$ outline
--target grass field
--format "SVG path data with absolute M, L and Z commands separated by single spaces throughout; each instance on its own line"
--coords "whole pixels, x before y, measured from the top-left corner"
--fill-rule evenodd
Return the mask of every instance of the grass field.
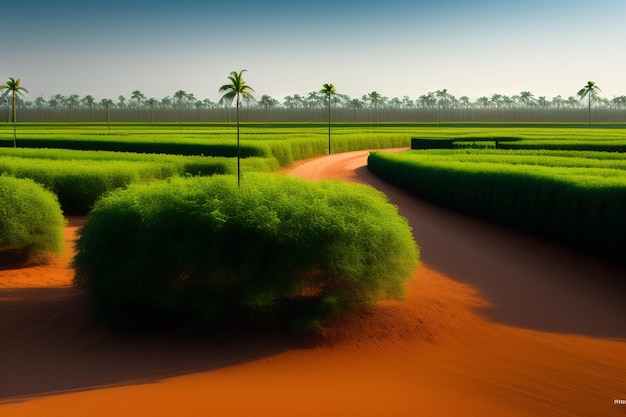
M 178 175 L 209 175 L 217 173 L 227 174 L 236 172 L 234 158 L 236 154 L 236 126 L 231 124 L 43 124 L 30 123 L 18 125 L 17 142 L 18 149 L 8 149 L 13 146 L 12 126 L 8 124 L 0 125 L 0 172 L 20 177 L 34 178 L 56 192 L 65 210 L 80 213 L 86 212 L 101 194 L 119 187 L 125 187 L 131 182 L 155 180 Z M 488 146 L 498 140 L 500 146 L 534 149 L 567 149 L 612 151 L 626 149 L 626 129 L 577 126 L 541 125 L 500 127 L 491 125 L 442 127 L 404 124 L 383 124 L 377 126 L 369 124 L 338 124 L 331 127 L 331 153 L 350 151 L 410 146 L 412 138 L 440 138 L 454 140 L 457 147 Z M 296 161 L 326 154 L 328 150 L 328 128 L 326 124 L 305 123 L 277 124 L 245 124 L 241 125 L 241 148 L 244 171 L 272 171 Z M 620 164 L 621 154 L 603 152 L 596 160 L 613 160 L 613 164 Z M 82 178 L 95 177 L 98 186 L 83 184 Z M 558 163 L 576 163 L 566 152 Z M 57 183 L 67 183 L 71 191 L 59 192 Z M 63 148 L 67 150 L 26 149 L 22 148 Z M 74 197 L 76 193 L 90 196 Z M 499 158 L 498 153 L 491 158 Z

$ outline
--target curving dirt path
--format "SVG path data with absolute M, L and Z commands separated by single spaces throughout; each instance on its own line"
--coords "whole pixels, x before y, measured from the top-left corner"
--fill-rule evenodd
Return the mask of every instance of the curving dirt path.
M 280 335 L 237 334 L 224 338 L 205 339 L 184 334 L 134 336 L 116 333 L 90 320 L 82 294 L 69 286 L 72 274 L 68 267 L 73 234 L 83 219 L 72 219 L 67 229 L 68 255 L 51 265 L 34 268 L 0 267 L 0 416 L 158 416 L 187 415 L 244 416 L 490 416 L 626 416 L 626 405 L 614 404 L 614 400 L 626 399 L 626 294 L 611 282 L 626 279 L 623 268 L 422 202 L 372 176 L 364 167 L 368 152 L 353 152 L 310 160 L 289 169 L 289 174 L 311 179 L 338 178 L 369 184 L 385 192 L 409 220 L 422 251 L 422 264 L 410 283 L 407 300 L 383 302 L 368 315 L 346 317 L 327 330 L 325 337 L 313 344 Z

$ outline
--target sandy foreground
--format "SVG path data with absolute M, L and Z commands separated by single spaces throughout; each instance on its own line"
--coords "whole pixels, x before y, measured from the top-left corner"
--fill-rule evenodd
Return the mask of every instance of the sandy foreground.
M 0 265 L 0 416 L 413 416 L 626 416 L 626 404 L 615 404 L 615 400 L 626 400 L 626 291 L 615 282 L 626 282 L 625 268 L 424 203 L 377 179 L 364 169 L 368 152 L 353 152 L 314 159 L 293 166 L 287 173 L 311 179 L 336 178 L 370 184 L 385 192 L 410 222 L 421 251 L 421 265 L 409 285 L 407 300 L 382 302 L 369 315 L 344 317 L 315 342 L 278 334 L 236 334 L 211 338 L 178 333 L 133 335 L 116 332 L 90 320 L 82 292 L 71 287 L 72 271 L 68 266 L 76 231 L 85 219 L 71 217 L 66 228 L 67 255 L 49 265 L 34 267 Z

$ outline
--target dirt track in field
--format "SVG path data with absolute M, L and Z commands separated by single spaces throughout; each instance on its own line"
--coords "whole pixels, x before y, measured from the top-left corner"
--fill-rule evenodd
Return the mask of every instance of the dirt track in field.
M 237 334 L 215 340 L 181 334 L 141 335 L 120 334 L 90 320 L 82 292 L 71 287 L 72 270 L 68 267 L 75 232 L 84 219 L 71 219 L 66 229 L 67 255 L 49 265 L 36 267 L 0 266 L 0 416 L 172 416 L 176 415 L 257 416 L 626 416 L 626 405 L 614 404 L 614 400 L 626 399 L 626 294 L 611 282 L 626 279 L 625 269 L 536 239 L 421 202 L 374 177 L 364 168 L 368 152 L 354 152 L 313 159 L 288 169 L 286 173 L 315 180 L 338 178 L 372 185 L 386 193 L 409 220 L 421 250 L 421 265 L 410 283 L 407 300 L 383 302 L 368 315 L 346 317 L 327 331 L 323 343 L 313 344 L 279 335 Z

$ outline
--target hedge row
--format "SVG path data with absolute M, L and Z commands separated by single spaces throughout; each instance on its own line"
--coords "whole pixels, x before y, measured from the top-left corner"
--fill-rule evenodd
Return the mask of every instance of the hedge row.
M 331 153 L 337 153 L 361 150 L 406 147 L 410 146 L 410 139 L 409 135 L 401 134 L 385 134 L 375 135 L 362 133 L 340 134 L 339 135 L 331 133 Z M 315 138 L 297 139 L 270 140 L 266 141 L 271 150 L 271 154 L 276 158 L 281 166 L 287 166 L 295 161 L 306 159 L 323 155 L 328 154 L 328 138 L 318 134 Z
M 30 139 L 20 142 L 53 147 L 51 148 L 0 148 L 0 172 L 22 178 L 33 178 L 56 193 L 67 215 L 86 214 L 101 195 L 117 188 L 124 188 L 133 182 L 167 178 L 176 175 L 211 175 L 237 172 L 234 158 L 207 157 L 125 152 L 118 152 L 123 149 L 133 149 L 143 152 L 157 151 L 186 152 L 191 149 L 202 150 L 207 142 L 184 143 L 111 141 L 106 140 L 52 139 Z M 321 135 L 306 132 L 306 137 L 276 140 L 266 139 L 252 140 L 242 148 L 242 154 L 247 154 L 243 149 L 248 145 L 249 155 L 258 154 L 263 156 L 242 158 L 242 168 L 244 172 L 272 171 L 296 161 L 326 154 L 328 149 L 328 140 Z M 375 136 L 352 133 L 331 138 L 332 152 L 341 152 L 354 150 L 404 146 L 408 146 L 408 137 L 404 135 L 386 134 Z M 78 149 L 107 149 L 110 151 L 74 150 Z M 220 144 L 214 144 L 213 150 L 219 149 Z M 57 149 L 66 146 L 73 149 Z M 37 159 L 36 164 L 31 161 Z
M 506 150 L 484 149 L 478 150 L 464 149 L 452 152 L 445 150 L 429 150 L 427 155 L 439 161 L 487 164 L 490 163 L 550 167 L 595 168 L 626 170 L 626 159 L 622 154 L 614 153 L 587 151 L 562 151 L 540 150 L 518 150 L 514 151 Z
M 133 139 L 132 134 L 126 139 L 109 139 L 105 137 L 95 139 L 78 137 L 72 138 L 33 138 L 23 139 L 18 143 L 20 148 L 39 148 L 93 151 L 103 151 L 122 152 L 128 154 L 137 153 L 197 156 L 236 157 L 236 145 L 234 140 L 221 139 L 224 134 L 220 132 L 220 140 L 188 139 L 186 142 L 138 139 Z M 289 134 L 269 132 L 264 134 L 256 133 L 247 135 L 246 140 L 241 141 L 241 158 L 275 158 L 282 168 L 295 161 L 323 155 L 328 152 L 328 140 L 324 134 L 290 130 Z M 408 147 L 410 143 L 409 134 L 382 134 L 358 133 L 331 134 L 331 153 L 368 149 L 377 149 L 395 147 Z M 0 146 L 12 146 L 12 140 L 0 141 Z
M 38 149 L 0 149 L 0 173 L 20 178 L 30 178 L 43 185 L 56 194 L 66 215 L 83 215 L 88 213 L 98 199 L 106 193 L 119 188 L 124 188 L 135 182 L 147 182 L 179 175 L 199 175 L 230 174 L 236 172 L 236 161 L 232 158 L 218 158 L 160 155 L 146 155 L 126 153 Z M 242 167 L 243 172 L 258 171 L 266 171 L 278 168 L 275 159 L 259 158 L 248 158 L 243 160 Z
M 491 153 L 482 160 L 481 152 L 475 152 L 473 161 L 463 160 L 468 152 L 450 151 L 442 157 L 442 151 L 412 151 L 401 154 L 371 153 L 367 167 L 375 174 L 411 192 L 419 197 L 478 216 L 527 231 L 588 251 L 623 262 L 623 249 L 626 245 L 626 218 L 623 214 L 623 209 L 626 205 L 626 172 L 623 168 L 567 167 L 537 165 L 537 156 L 532 156 L 534 162 L 527 164 L 512 164 L 506 162 L 506 152 L 502 152 L 500 162 L 495 161 Z
M 136 185 L 109 195 L 98 202 L 81 231 L 74 263 L 77 284 L 88 289 L 95 311 L 100 317 L 125 326 L 142 326 L 176 322 L 216 326 L 243 317 L 249 320 L 260 319 L 269 323 L 291 321 L 307 328 L 318 325 L 328 314 L 349 309 L 358 309 L 382 298 L 403 296 L 405 282 L 417 267 L 418 251 L 407 223 L 381 193 L 366 187 L 340 182 L 314 183 L 290 177 L 265 174 L 249 174 L 239 189 L 233 176 L 178 178 L 146 185 Z
M 515 150 L 520 149 L 552 150 L 577 151 L 589 151 L 612 152 L 626 152 L 626 140 L 619 141 L 611 140 L 607 141 L 595 140 L 591 141 L 587 140 L 522 140 L 518 142 L 502 142 L 497 146 L 501 149 Z
M 18 258 L 33 261 L 45 260 L 52 255 L 56 255 L 62 253 L 64 245 L 64 227 L 65 223 L 59 203 L 53 194 L 31 180 L 14 178 L 0 175 L 0 256 L 12 255 Z
M 122 152 L 185 155 L 212 156 L 221 157 L 235 157 L 237 153 L 236 144 L 232 141 L 197 140 L 193 142 L 185 142 L 171 141 L 167 142 L 157 141 L 141 141 L 136 139 L 120 140 L 111 140 L 104 137 L 100 139 L 91 139 L 79 138 L 75 139 L 49 138 L 31 138 L 19 140 L 18 147 L 23 148 L 54 148 L 78 150 L 96 150 Z M 272 157 L 268 147 L 259 142 L 241 143 L 240 150 L 242 158 L 253 157 Z M 13 146 L 12 140 L 0 139 L 0 147 L 6 147 Z

